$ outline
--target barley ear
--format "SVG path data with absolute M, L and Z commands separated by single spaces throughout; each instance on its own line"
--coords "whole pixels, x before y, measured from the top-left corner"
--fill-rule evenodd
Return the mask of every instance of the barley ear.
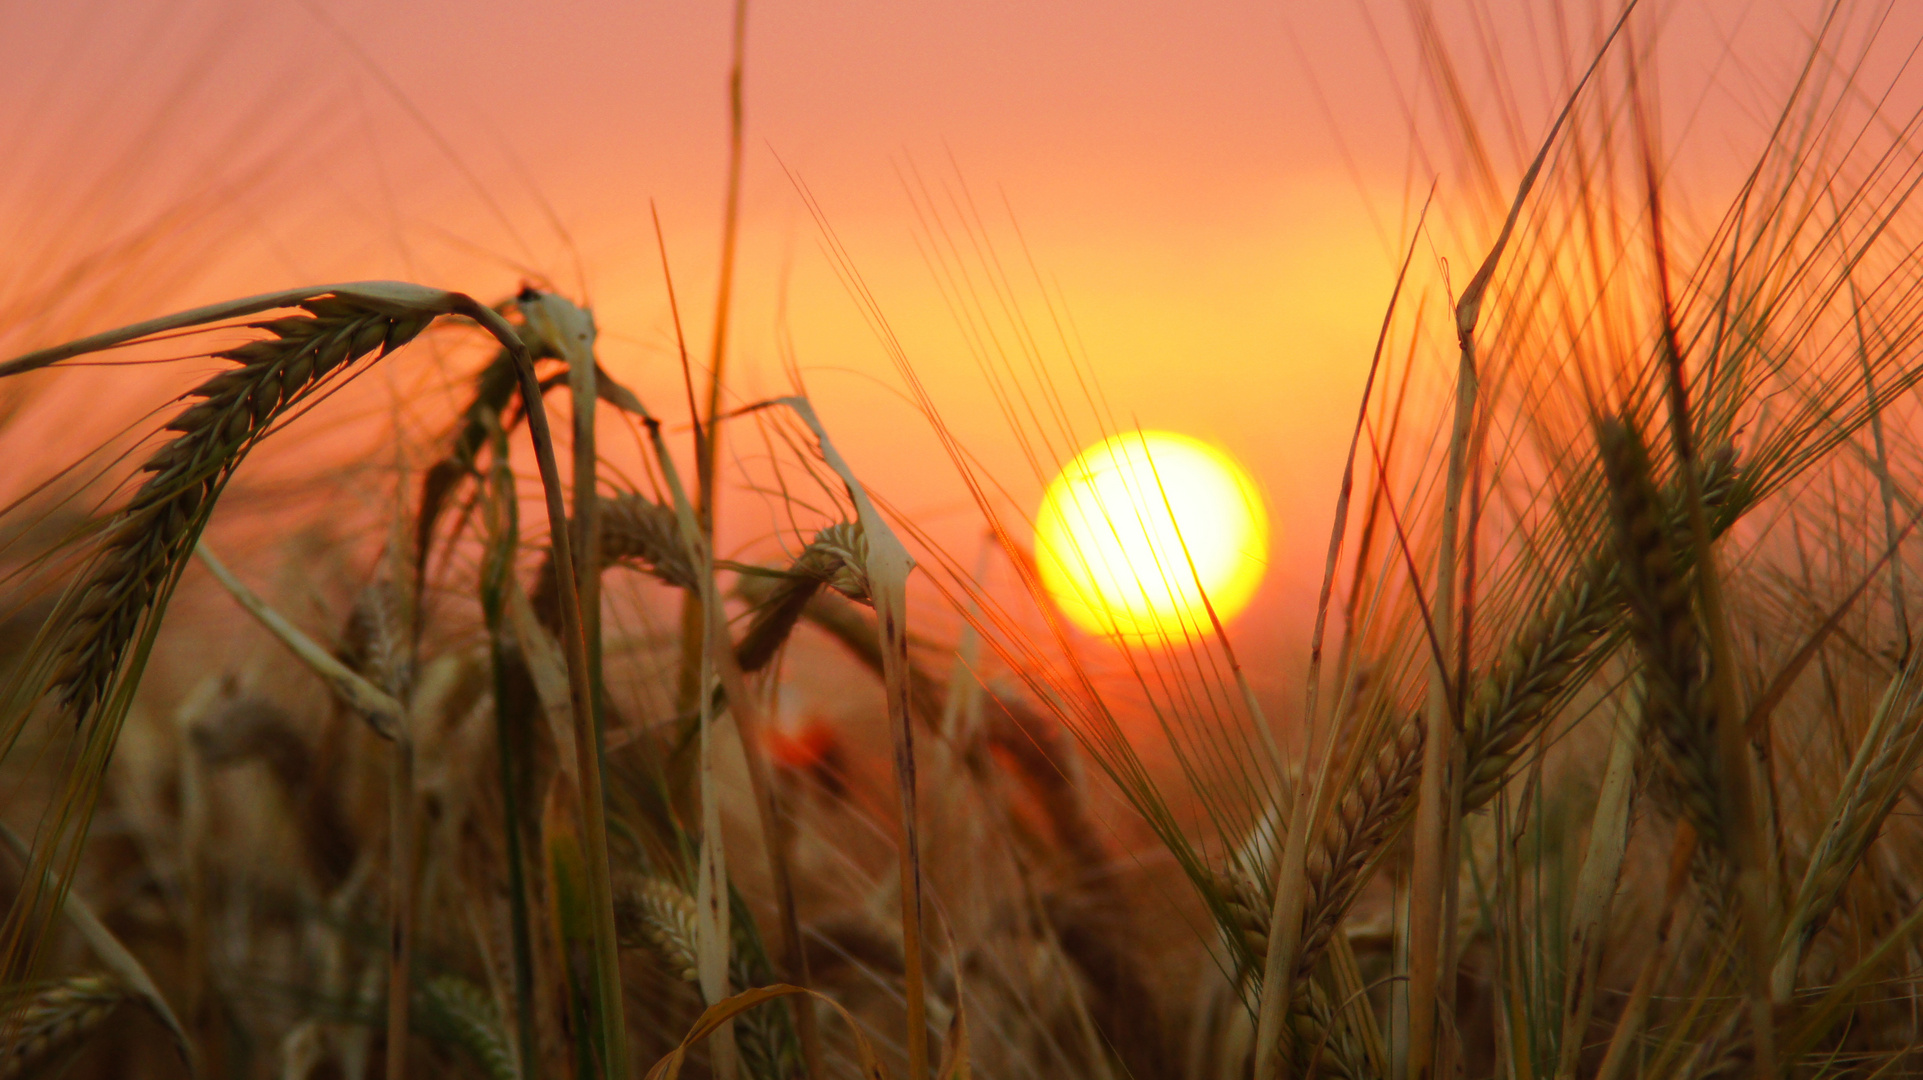
M 130 995 L 118 980 L 106 975 L 82 975 L 32 987 L 17 988 L 15 1000 L 6 1005 L 0 1023 L 0 1078 L 7 1080 L 48 1072 L 93 1035 Z
M 694 898 L 678 885 L 657 876 L 625 880 L 617 884 L 616 911 L 623 946 L 646 947 L 664 969 L 686 982 L 697 982 L 696 922 L 698 913 Z
M 422 1025 L 469 1055 L 489 1080 L 523 1080 L 521 1069 L 494 1004 L 481 989 L 465 979 L 448 974 L 429 979 L 419 995 Z
M 108 968 L 115 983 L 124 994 L 138 998 L 168 1031 L 182 1060 L 191 1075 L 199 1076 L 199 1064 L 194 1045 L 184 1026 L 142 963 L 99 918 L 78 892 L 69 887 L 64 895 L 63 910 L 69 920 L 84 939 L 99 961 Z M 31 865 L 30 851 L 26 843 L 8 827 L 0 823 L 0 838 L 23 864 Z
M 1914 655 L 1892 679 L 1881 698 L 1836 795 L 1828 822 L 1812 851 L 1806 871 L 1790 908 L 1772 971 L 1772 997 L 1785 1004 L 1794 992 L 1798 966 L 1841 899 L 1849 880 L 1879 834 L 1923 756 L 1923 686 L 1918 683 L 1923 660 Z
M 859 522 L 843 522 L 821 530 L 784 573 L 779 575 L 766 598 L 758 604 L 752 621 L 736 647 L 736 658 L 743 671 L 754 672 L 766 666 L 775 656 L 820 588 L 828 587 L 857 602 L 873 603 L 865 565 L 867 554 L 866 539 Z
M 1719 761 L 1708 703 L 1703 644 L 1687 581 L 1672 542 L 1665 505 L 1651 480 L 1649 455 L 1636 429 L 1621 421 L 1606 420 L 1597 429 L 1607 479 L 1623 590 L 1630 612 L 1631 630 L 1642 662 L 1645 701 L 1650 730 L 1660 748 L 1667 782 L 1657 786 L 1676 812 L 1689 821 L 1708 849 L 1726 857 L 1729 839 L 1721 811 Z
M 686 590 L 699 591 L 698 559 L 683 540 L 674 508 L 632 493 L 597 499 L 599 522 L 598 560 L 602 569 L 632 563 L 664 583 Z M 538 622 L 551 631 L 559 629 L 559 580 L 551 552 L 541 563 L 529 599 Z

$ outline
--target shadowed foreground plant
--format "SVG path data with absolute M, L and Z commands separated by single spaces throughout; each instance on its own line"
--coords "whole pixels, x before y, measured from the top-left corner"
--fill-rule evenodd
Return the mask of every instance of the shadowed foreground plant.
M 397 283 L 366 283 L 281 292 L 202 308 L 112 331 L 0 364 L 0 377 L 13 376 L 94 352 L 134 344 L 173 332 L 277 309 L 299 307 L 308 313 L 253 325 L 272 338 L 220 354 L 241 366 L 200 384 L 190 395 L 202 399 L 167 425 L 176 435 L 142 470 L 154 473 L 111 524 L 80 585 L 68 591 L 51 621 L 57 632 L 43 636 L 27 678 L 16 677 L 4 733 L 13 743 L 43 685 L 52 688 L 85 732 L 85 750 L 57 814 L 52 838 L 37 847 L 27 888 L 8 914 L 0 966 L 12 981 L 29 968 L 49 917 L 37 883 L 65 844 L 61 880 L 69 879 L 95 795 L 170 594 L 233 469 L 278 418 L 351 362 L 408 342 L 438 316 L 459 315 L 476 321 L 502 344 L 515 360 L 555 535 L 567 535 L 558 472 L 531 356 L 512 328 L 492 310 L 460 294 Z M 584 742 L 578 753 L 592 902 L 596 910 L 599 1051 L 615 1075 L 625 1074 L 626 1055 L 598 755 Z M 575 717 L 591 716 L 585 648 L 575 594 L 563 589 L 561 606 Z M 391 993 L 390 1077 L 405 1073 L 406 992 Z M 561 579 L 572 580 L 571 564 L 564 544 L 556 548 Z M 397 992 L 408 976 L 397 973 Z

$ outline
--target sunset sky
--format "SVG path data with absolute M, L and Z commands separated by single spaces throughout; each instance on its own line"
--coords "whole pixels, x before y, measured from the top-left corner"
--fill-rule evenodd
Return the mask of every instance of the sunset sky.
M 858 471 L 903 509 L 960 543 L 975 513 L 833 266 L 797 186 L 810 192 L 949 422 L 1021 499 L 1042 488 L 1013 445 L 924 256 L 919 182 L 948 217 L 966 189 L 1032 323 L 1048 320 L 1027 256 L 1069 317 L 1116 416 L 1218 442 L 1243 460 L 1269 495 L 1278 544 L 1267 609 L 1300 607 L 1312 590 L 1342 452 L 1409 210 L 1434 177 L 1443 210 L 1462 190 L 1434 132 L 1404 3 L 880 2 L 876 0 L 756 0 L 747 27 L 747 159 L 733 358 L 740 400 L 787 391 L 779 350 L 782 313 L 808 388 Z M 108 309 L 73 313 L 71 333 L 236 294 L 329 280 L 404 277 L 498 298 L 531 271 L 596 307 L 608 366 L 662 409 L 681 398 L 668 307 L 648 209 L 658 205 L 694 352 L 704 357 L 711 322 L 725 157 L 729 4 L 715 2 L 521 4 L 344 0 L 79 1 L 0 6 L 0 146 L 10 162 L 0 189 L 0 242 L 26 255 L 0 268 L 0 304 L 156 213 L 193 206 Z M 1665 98 L 1665 131 L 1683 174 L 1714 190 L 1767 122 L 1759 105 L 1788 83 L 1820 4 L 1782 0 L 1650 4 Z M 1525 141 L 1541 136 L 1564 78 L 1562 31 L 1586 60 L 1594 16 L 1559 31 L 1540 0 L 1434 0 L 1433 10 L 1493 125 L 1499 167 L 1519 173 L 1524 151 L 1502 133 L 1505 100 Z M 1423 257 L 1471 265 L 1481 254 L 1439 240 Z M 1914 5 L 1897 13 L 1891 39 L 1912 40 L 1923 19 Z M 1479 50 L 1486 40 L 1505 56 L 1497 86 Z

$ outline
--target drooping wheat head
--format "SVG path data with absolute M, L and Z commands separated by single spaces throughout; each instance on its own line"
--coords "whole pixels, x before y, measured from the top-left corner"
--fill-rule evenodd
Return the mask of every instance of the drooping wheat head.
M 634 565 L 667 584 L 689 591 L 698 591 L 699 581 L 695 557 L 688 551 L 678 525 L 674 509 L 637 494 L 628 493 L 597 500 L 600 529 L 600 559 L 603 571 L 617 565 Z M 529 602 L 541 624 L 551 629 L 559 625 L 559 584 L 551 554 L 541 562 Z
M 743 671 L 758 671 L 772 660 L 819 589 L 826 586 L 859 603 L 872 603 L 866 571 L 867 544 L 859 522 L 843 522 L 821 529 L 764 598 L 735 651 Z
M 112 682 L 138 627 L 194 545 L 215 496 L 243 455 L 295 401 L 342 367 L 377 351 L 383 355 L 415 338 L 431 321 L 431 315 L 398 314 L 339 297 L 324 297 L 299 304 L 308 313 L 251 324 L 272 336 L 215 354 L 240 366 L 200 383 L 185 396 L 201 400 L 170 420 L 164 429 L 176 434 L 141 467 L 150 476 L 110 525 L 78 596 L 61 640 L 51 685 L 70 714 L 82 720 L 93 712 Z

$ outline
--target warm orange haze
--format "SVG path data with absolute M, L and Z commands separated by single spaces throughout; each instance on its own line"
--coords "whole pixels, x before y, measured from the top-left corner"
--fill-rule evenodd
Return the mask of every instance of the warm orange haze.
M 0 6 L 0 806 L 0 1075 L 235 1080 L 882 1080 L 1824 1080 L 1923 1075 L 1923 591 L 1923 64 L 1923 5 L 1905 0 L 1224 0 L 1199 4 L 689 0 L 532 5 L 450 0 L 96 0 Z
M 786 391 L 789 356 L 828 415 L 862 419 L 842 437 L 869 464 L 875 485 L 969 560 L 976 540 L 968 497 L 949 469 L 923 468 L 941 449 L 901 397 L 897 373 L 823 249 L 828 228 L 951 425 L 1024 509 L 1077 446 L 1050 447 L 1052 461 L 1026 461 L 982 371 L 1036 353 L 1059 367 L 1070 352 L 1085 361 L 1116 427 L 1165 427 L 1217 442 L 1247 465 L 1285 529 L 1247 631 L 1286 651 L 1278 632 L 1313 597 L 1337 468 L 1406 227 L 1432 176 L 1444 201 L 1469 180 L 1408 111 L 1424 92 L 1406 19 L 1370 4 L 1209 4 L 1178 8 L 847 4 L 755 7 L 748 22 L 743 227 L 729 343 L 734 401 Z M 394 277 L 501 295 L 533 276 L 594 303 L 606 364 L 655 403 L 679 398 L 679 369 L 648 204 L 658 206 L 684 305 L 704 311 L 713 297 L 726 150 L 729 6 L 577 3 L 532 17 L 510 5 L 202 2 L 179 5 L 21 5 L 5 14 L 5 93 L 21 107 L 7 136 L 15 164 L 0 212 L 15 293 L 31 297 L 30 273 L 133 244 L 114 294 L 126 318 L 244 293 L 329 280 Z M 1764 132 L 1749 89 L 1791 73 L 1809 17 L 1800 4 L 1680 4 L 1664 18 L 1677 167 L 1734 184 L 1723 149 Z M 1561 26 L 1521 0 L 1478 8 L 1519 64 L 1504 77 L 1530 120 L 1509 135 L 1512 161 L 1549 105 L 1564 64 L 1546 42 L 1587 33 L 1591 15 Z M 1442 6 L 1436 13 L 1444 37 L 1472 46 L 1479 22 Z M 690 315 L 693 361 L 703 364 L 713 327 Z M 128 222 L 166 217 L 156 240 L 130 238 Z M 99 326 L 52 312 L 44 334 Z M 760 527 L 729 535 L 731 549 L 766 539 Z M 1424 258 L 1460 264 L 1472 256 L 1439 247 Z

